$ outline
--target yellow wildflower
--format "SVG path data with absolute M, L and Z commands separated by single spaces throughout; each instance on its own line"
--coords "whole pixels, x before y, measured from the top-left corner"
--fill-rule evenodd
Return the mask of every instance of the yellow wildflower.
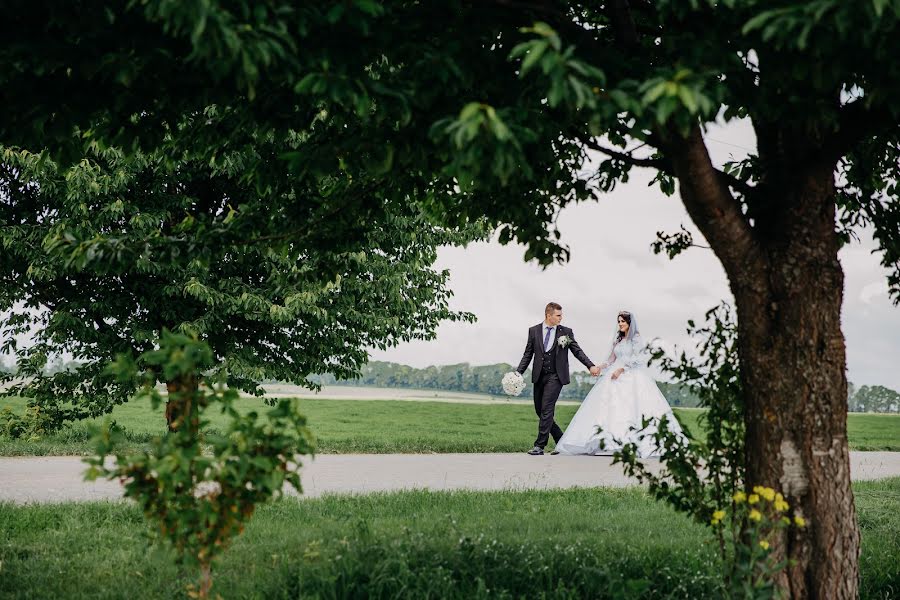
M 726 512 L 722 510 L 718 510 L 713 513 L 712 517 L 711 522 L 714 525 L 718 524 L 725 516 Z
M 775 491 L 771 488 L 765 487 L 761 489 L 760 495 L 768 501 L 771 502 L 775 499 Z
M 774 507 L 778 512 L 783 512 L 789 509 L 789 504 L 783 500 L 776 499 L 774 503 Z
M 770 545 L 769 542 L 765 540 L 761 540 L 759 543 L 760 547 L 761 547 L 765 550 L 769 550 L 768 549 Z
M 753 493 L 760 495 L 761 493 L 764 488 L 761 486 L 754 486 L 753 489 Z
M 806 523 L 805 519 L 798 515 L 794 517 L 794 521 L 797 526 L 802 528 L 805 527 Z
M 733 498 L 734 502 L 739 504 L 745 501 L 746 499 L 746 494 L 742 491 L 737 491 L 733 496 Z
M 752 520 L 756 521 L 760 521 L 762 517 L 762 515 L 759 510 L 753 509 L 749 513 L 748 517 Z
M 789 525 L 791 524 L 791 520 L 788 517 L 784 516 L 781 520 L 785 525 Z
M 759 495 L 755 493 L 754 493 L 749 496 L 748 501 L 749 504 L 755 504 L 759 502 Z

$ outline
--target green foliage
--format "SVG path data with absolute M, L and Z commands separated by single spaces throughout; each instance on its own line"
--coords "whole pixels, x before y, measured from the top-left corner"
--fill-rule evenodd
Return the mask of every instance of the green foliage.
M 153 440 L 148 451 L 127 455 L 117 452 L 122 433 L 116 427 L 107 427 L 97 435 L 97 456 L 86 460 L 90 466 L 86 476 L 90 481 L 100 476 L 123 481 L 125 496 L 136 501 L 146 518 L 155 522 L 154 532 L 174 548 L 180 561 L 201 570 L 199 596 L 205 598 L 209 594 L 211 563 L 227 549 L 260 504 L 280 495 L 286 482 L 301 491 L 297 455 L 313 453 L 313 440 L 305 419 L 291 402 L 283 400 L 261 418 L 257 412 L 241 413 L 233 407 L 239 393 L 203 380 L 196 389 L 184 389 L 167 401 L 189 406 L 183 413 L 197 418 L 196 428 L 181 422 L 176 430 Z M 129 381 L 141 378 L 146 382 L 140 393 L 156 407 L 163 401 L 155 387 L 156 375 L 151 369 L 161 370 L 169 382 L 192 376 L 212 365 L 212 352 L 207 345 L 185 336 L 165 332 L 158 349 L 141 355 L 141 361 L 148 369 L 139 375 L 136 363 L 124 357 L 109 369 L 115 377 Z M 228 418 L 227 427 L 219 434 L 202 433 L 208 422 L 207 412 L 219 411 Z M 106 458 L 115 454 L 115 466 L 108 466 Z
M 93 143 L 83 160 L 66 168 L 53 162 L 46 153 L 2 149 L 0 209 L 0 324 L 4 351 L 16 351 L 18 379 L 2 393 L 30 397 L 59 428 L 61 422 L 104 414 L 129 397 L 137 382 L 114 379 L 103 369 L 119 353 L 147 353 L 164 328 L 199 336 L 211 346 L 215 357 L 214 371 L 224 373 L 229 386 L 257 394 L 259 380 L 272 378 L 307 386 L 307 375 L 326 369 L 343 378 L 353 376 L 366 361 L 366 347 L 386 347 L 402 340 L 430 338 L 441 320 L 472 319 L 471 315 L 448 310 L 447 272 L 431 269 L 439 245 L 463 243 L 480 234 L 478 226 L 454 233 L 431 225 L 413 205 L 366 204 L 366 183 L 352 179 L 290 179 L 291 172 L 276 153 L 296 145 L 293 133 L 282 138 L 252 133 L 231 140 L 230 150 L 210 162 L 189 158 L 173 161 L 164 154 L 131 156 Z M 247 167 L 281 169 L 285 179 L 262 190 L 245 176 Z M 209 109 L 203 122 L 184 121 L 184 129 L 204 129 L 228 119 Z M 47 360 L 68 353 L 76 360 L 65 369 L 47 369 Z M 30 337 L 34 343 L 17 349 L 16 336 Z
M 333 0 L 300 6 L 287 2 L 188 3 L 162 0 L 112 7 L 17 1 L 9 6 L 0 34 L 6 42 L 0 54 L 0 87 L 17 90 L 0 119 L 0 143 L 36 151 L 50 147 L 54 156 L 72 164 L 83 158 L 85 142 L 183 156 L 216 163 L 229 154 L 231 138 L 243 131 L 296 131 L 303 143 L 279 153 L 302 172 L 390 180 L 378 200 L 420 201 L 447 225 L 458 226 L 486 216 L 491 226 L 502 227 L 502 241 L 518 240 L 529 247 L 526 256 L 546 264 L 569 256 L 551 224 L 560 208 L 610 190 L 636 166 L 658 170 L 656 181 L 670 195 L 674 190 L 671 143 L 695 124 L 749 117 L 757 131 L 761 151 L 722 173 L 750 219 L 765 220 L 773 196 L 819 149 L 840 160 L 836 204 L 845 230 L 873 226 L 894 297 L 900 292 L 898 173 L 900 138 L 897 104 L 900 9 L 895 1 L 718 2 L 675 0 L 629 5 L 625 14 L 612 3 L 577 2 L 551 6 L 458 2 L 412 3 L 389 0 Z M 242 169 L 246 180 L 264 190 L 284 176 L 265 161 L 250 161 Z M 180 127 L 175 123 L 213 108 L 232 117 L 209 128 Z M 584 170 L 588 151 L 600 147 L 605 157 Z
M 798 515 L 793 523 L 785 514 L 790 507 L 781 494 L 769 487 L 755 486 L 749 495 L 742 491 L 734 494 L 729 510 L 714 511 L 711 522 L 719 542 L 720 552 L 724 561 L 727 596 L 734 599 L 742 598 L 746 600 L 768 600 L 779 597 L 779 591 L 773 583 L 775 578 L 788 564 L 787 560 L 776 555 L 775 546 L 779 531 L 791 526 L 805 527 L 806 522 Z
M 651 243 L 651 248 L 654 254 L 659 254 L 663 252 L 671 259 L 694 245 L 692 234 L 682 225 L 679 232 L 668 234 L 662 231 L 657 232 L 657 239 Z
M 900 393 L 884 386 L 872 385 L 874 386 L 863 385 L 850 396 L 849 401 L 849 411 L 856 412 L 896 413 L 900 412 Z
M 34 441 L 39 440 L 46 434 L 54 429 L 54 421 L 43 412 L 39 406 L 28 406 L 22 415 L 16 413 L 7 405 L 0 413 L 0 434 L 13 439 L 21 439 L 27 441 Z
M 508 58 L 514 61 L 521 59 L 519 70 L 520 79 L 526 77 L 532 69 L 539 66 L 541 75 L 547 78 L 548 91 L 547 100 L 550 107 L 554 108 L 562 104 L 569 104 L 575 109 L 589 108 L 594 109 L 598 104 L 597 97 L 600 93 L 600 87 L 605 87 L 606 78 L 602 70 L 575 58 L 573 45 L 564 49 L 559 35 L 547 23 L 539 22 L 532 27 L 523 28 L 519 31 L 525 34 L 534 34 L 536 38 L 519 44 L 512 49 Z

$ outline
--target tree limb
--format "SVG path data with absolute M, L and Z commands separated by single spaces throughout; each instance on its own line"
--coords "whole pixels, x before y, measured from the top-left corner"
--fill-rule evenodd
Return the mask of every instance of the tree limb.
M 615 150 L 601 145 L 590 139 L 578 138 L 584 145 L 592 150 L 603 153 L 612 158 L 637 167 L 654 168 L 674 177 L 676 174 L 671 161 L 663 157 L 657 158 L 641 158 L 635 157 L 629 153 Z M 717 169 L 713 169 L 724 185 L 734 188 L 746 197 L 754 192 L 754 187 L 732 175 Z
M 750 284 L 750 278 L 756 281 L 766 280 L 763 273 L 764 259 L 750 223 L 742 211 L 741 204 L 729 191 L 720 171 L 713 166 L 699 126 L 695 124 L 687 138 L 675 138 L 668 145 L 666 152 L 671 158 L 675 174 L 679 180 L 682 200 L 691 218 L 709 242 L 722 262 L 734 285 Z
M 605 154 L 610 157 L 630 165 L 640 167 L 654 168 L 664 172 L 670 175 L 674 175 L 671 163 L 662 158 L 638 158 L 627 152 L 618 151 L 601 145 L 589 138 L 579 138 L 579 141 L 592 150 Z

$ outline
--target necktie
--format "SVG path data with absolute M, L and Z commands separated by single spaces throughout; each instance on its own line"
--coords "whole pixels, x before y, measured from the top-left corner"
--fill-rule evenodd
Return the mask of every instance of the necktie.
M 548 344 L 553 328 L 548 327 L 546 331 L 546 333 L 543 344 L 545 352 L 550 350 Z

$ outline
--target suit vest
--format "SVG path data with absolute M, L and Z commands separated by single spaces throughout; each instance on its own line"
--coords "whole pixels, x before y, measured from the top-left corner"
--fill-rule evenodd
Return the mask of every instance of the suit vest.
M 549 351 L 543 352 L 542 368 L 542 372 L 552 374 L 557 373 L 556 360 L 557 345 L 554 343 Z

